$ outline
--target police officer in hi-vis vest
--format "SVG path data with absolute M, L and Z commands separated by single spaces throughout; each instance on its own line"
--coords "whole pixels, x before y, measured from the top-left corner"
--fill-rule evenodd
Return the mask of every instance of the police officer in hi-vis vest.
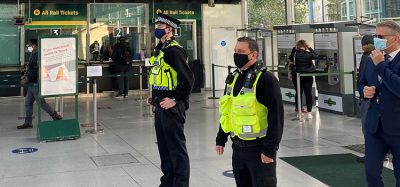
M 190 172 L 189 159 L 186 147 L 186 141 L 184 133 L 185 113 L 189 106 L 188 100 L 194 83 L 194 76 L 188 65 L 186 52 L 173 37 L 174 31 L 180 23 L 179 20 L 163 14 L 159 14 L 156 23 L 155 35 L 160 41 L 154 50 L 154 55 L 149 59 L 152 66 L 149 77 L 149 82 L 152 87 L 152 97 L 148 99 L 148 103 L 155 106 L 155 126 L 158 146 L 161 162 L 161 169 L 164 175 L 160 179 L 161 182 L 160 187 L 189 187 L 189 178 Z
M 224 151 L 224 147 L 228 136 L 231 136 L 233 152 L 232 161 L 234 177 L 238 187 L 273 187 L 277 185 L 276 170 L 276 155 L 283 132 L 284 114 L 280 88 L 279 83 L 272 73 L 268 72 L 258 60 L 257 62 L 259 48 L 255 40 L 247 37 L 242 37 L 237 40 L 235 48 L 234 61 L 237 68 L 234 72 L 229 74 L 225 82 L 226 86 L 224 96 L 222 96 L 219 102 L 220 120 L 220 126 L 216 141 L 216 150 L 217 154 L 222 155 Z

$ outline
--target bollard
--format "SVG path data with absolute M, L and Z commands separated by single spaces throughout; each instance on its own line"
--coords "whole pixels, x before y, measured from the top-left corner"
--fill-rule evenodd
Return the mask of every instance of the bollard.
M 86 133 L 96 134 L 103 133 L 104 133 L 104 129 L 98 129 L 97 126 L 97 84 L 95 76 L 93 79 L 93 123 L 94 129 L 90 130 L 87 130 Z
M 297 101 L 297 110 L 298 114 L 297 118 L 300 122 L 302 120 L 301 107 L 301 98 L 300 83 L 300 73 L 296 73 L 296 81 L 297 99 L 296 97 Z
M 216 97 L 215 94 L 215 66 L 216 65 L 212 64 L 212 79 L 213 91 L 212 89 L 213 94 L 212 92 L 213 96 L 212 97 L 208 97 L 208 99 L 219 99 L 219 97 Z

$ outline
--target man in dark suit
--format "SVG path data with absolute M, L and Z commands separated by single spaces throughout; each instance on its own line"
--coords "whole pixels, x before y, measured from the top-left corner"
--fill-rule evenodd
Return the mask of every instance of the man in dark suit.
M 376 50 L 372 51 L 371 56 L 367 59 L 364 72 L 359 83 L 358 88 L 361 97 L 370 101 L 370 106 L 367 115 L 365 125 L 365 166 L 367 182 L 369 187 L 383 187 L 384 185 L 382 181 L 381 174 L 383 166 L 383 161 L 388 150 L 391 150 L 393 157 L 393 165 L 395 177 L 397 182 L 396 187 L 400 187 L 400 54 L 397 53 L 400 51 L 400 26 L 396 23 L 392 21 L 385 21 L 378 24 L 375 33 L 374 43 Z

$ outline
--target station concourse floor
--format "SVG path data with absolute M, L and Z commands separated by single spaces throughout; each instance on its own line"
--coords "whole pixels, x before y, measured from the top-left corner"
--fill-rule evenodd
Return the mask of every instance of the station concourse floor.
M 157 149 L 153 118 L 142 116 L 150 112 L 144 101 L 138 101 L 136 97 L 131 96 L 126 99 L 117 99 L 103 96 L 98 98 L 98 118 L 99 128 L 104 129 L 104 134 L 91 134 L 84 132 L 93 128 L 81 126 L 81 138 L 73 140 L 39 143 L 36 134 L 36 119 L 34 119 L 34 128 L 18 130 L 16 126 L 23 123 L 24 109 L 24 98 L 0 98 L 0 187 L 41 186 L 61 187 L 66 186 L 99 187 L 137 187 L 154 187 L 159 185 L 159 179 L 161 175 L 159 154 Z M 190 187 L 235 187 L 234 178 L 223 176 L 224 172 L 232 169 L 231 162 L 232 149 L 230 140 L 226 146 L 224 155 L 218 156 L 215 151 L 215 138 L 218 127 L 218 100 L 210 100 L 211 92 L 193 93 L 190 99 L 190 108 L 187 112 L 187 121 L 185 125 L 185 131 L 191 167 Z M 347 153 L 360 154 L 341 147 L 346 145 L 363 144 L 360 119 L 340 115 L 314 111 L 312 120 L 300 123 L 296 120 L 292 105 L 285 104 L 285 124 L 283 136 L 278 153 L 278 157 Z M 278 187 L 320 187 L 326 185 L 278 158 L 277 165 Z M 87 124 L 92 122 L 92 97 L 79 97 L 79 120 L 81 124 Z M 73 108 L 73 99 L 65 99 L 64 113 L 66 118 L 72 116 Z M 25 154 L 16 154 L 11 151 L 18 148 L 38 148 L 37 152 Z M 54 107 L 54 99 L 48 99 L 49 104 Z M 48 115 L 43 111 L 44 119 L 49 119 Z M 36 105 L 34 115 L 37 116 Z

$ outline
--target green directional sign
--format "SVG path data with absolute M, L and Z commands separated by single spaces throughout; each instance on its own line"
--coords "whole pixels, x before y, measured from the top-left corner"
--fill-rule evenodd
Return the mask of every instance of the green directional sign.
M 292 92 L 288 92 L 284 94 L 286 95 L 285 96 L 289 97 L 291 99 L 295 97 L 295 94 L 291 93 Z
M 326 99 L 328 100 L 324 100 L 324 103 L 328 104 L 330 106 L 336 105 L 336 102 L 334 101 L 330 98 Z

